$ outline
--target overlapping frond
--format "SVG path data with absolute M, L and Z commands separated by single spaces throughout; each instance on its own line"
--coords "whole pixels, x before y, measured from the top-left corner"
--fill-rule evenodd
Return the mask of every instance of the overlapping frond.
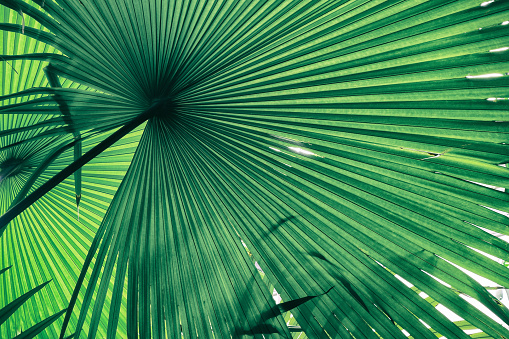
M 509 244 L 484 230 L 508 234 L 507 208 L 508 122 L 509 1 L 355 1 L 341 0 L 303 1 L 188 1 L 0 0 L 4 4 L 2 70 L 2 144 L 1 173 L 10 173 L 1 189 L 3 210 L 20 201 L 116 131 L 147 115 L 148 122 L 83 167 L 81 177 L 69 177 L 11 222 L 2 237 L 2 264 L 20 266 L 17 278 L 33 282 L 50 277 L 62 282 L 35 301 L 39 308 L 50 299 L 56 308 L 72 301 L 61 337 L 77 332 L 82 336 L 175 337 L 291 337 L 290 333 L 271 297 L 254 266 L 255 260 L 291 310 L 300 326 L 310 338 L 405 338 L 402 328 L 415 338 L 468 338 L 467 334 L 396 277 L 401 277 L 493 338 L 508 338 L 509 313 L 494 297 L 451 262 L 504 286 L 509 286 L 507 268 L 481 253 L 505 259 L 509 252 Z M 497 322 L 469 303 L 464 296 L 476 298 L 501 320 Z M 79 223 L 75 217 L 78 180 L 84 189 Z M 13 43 L 26 45 L 25 50 L 6 48 Z
M 50 282 L 47 282 L 42 284 L 20 296 L 6 305 L 0 309 L 0 325 L 7 321 L 12 314 L 14 314 L 24 303 L 45 286 Z M 66 311 L 64 310 L 61 311 L 28 328 L 22 329 L 18 332 L 15 338 L 18 339 L 23 339 L 21 338 L 29 339 L 33 338 L 50 325 Z M 0 275 L 1 275 L 13 266 L 0 270 Z

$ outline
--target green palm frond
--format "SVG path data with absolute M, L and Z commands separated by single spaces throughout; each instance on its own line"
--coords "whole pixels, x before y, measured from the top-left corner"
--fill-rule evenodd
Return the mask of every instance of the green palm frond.
M 479 329 L 492 338 L 509 338 L 509 312 L 492 294 L 457 266 L 509 287 L 508 268 L 491 258 L 508 259 L 509 243 L 491 233 L 508 235 L 507 196 L 508 129 L 509 1 L 381 0 L 275 0 L 265 1 L 189 0 L 106 1 L 86 0 L 0 0 L 1 33 L 0 154 L 1 232 L 0 265 L 14 264 L 16 271 L 1 282 L 13 287 L 1 293 L 0 302 L 20 293 L 15 281 L 27 282 L 25 288 L 52 279 L 58 282 L 33 299 L 39 313 L 18 312 L 0 330 L 0 337 L 12 337 L 24 319 L 40 320 L 69 305 L 65 319 L 41 333 L 41 337 L 217 338 L 278 337 L 341 338 L 432 338 L 469 338 L 464 329 Z M 437 302 L 465 319 L 456 325 L 435 308 Z M 496 321 L 468 301 L 473 298 L 498 317 Z M 277 305 L 270 294 L 275 288 L 284 302 Z M 431 299 L 423 299 L 416 291 L 424 291 Z
M 24 304 L 35 294 L 38 292 L 49 283 L 49 281 L 34 288 L 33 289 L 0 308 L 0 326 L 4 323 Z M 39 333 L 52 324 L 53 322 L 64 314 L 66 310 L 63 310 L 40 322 L 23 331 L 23 328 L 21 331 L 15 338 L 19 339 L 24 338 L 28 339 L 36 337 Z M 4 269 L 0 270 L 0 276 L 9 269 L 12 267 L 9 267 Z

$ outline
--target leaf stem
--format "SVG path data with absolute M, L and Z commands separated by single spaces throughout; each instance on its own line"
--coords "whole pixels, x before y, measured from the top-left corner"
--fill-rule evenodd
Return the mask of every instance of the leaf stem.
M 164 105 L 164 101 L 160 101 L 119 129 L 109 136 L 78 159 L 73 162 L 22 200 L 13 206 L 0 217 L 0 236 L 1 236 L 9 222 L 17 216 L 52 189 L 84 165 L 93 159 L 105 150 L 130 132 L 135 128 L 153 116 L 158 110 L 160 106 Z

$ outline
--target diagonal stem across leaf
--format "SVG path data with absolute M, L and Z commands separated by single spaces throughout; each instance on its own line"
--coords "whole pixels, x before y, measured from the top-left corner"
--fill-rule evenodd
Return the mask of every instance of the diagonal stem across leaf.
M 73 162 L 22 200 L 13 206 L 0 217 L 0 235 L 2 234 L 9 222 L 17 216 L 52 189 L 72 174 L 127 134 L 154 115 L 158 110 L 160 106 L 164 105 L 164 101 L 160 101 L 152 106 L 144 112 L 112 134 L 78 159 Z

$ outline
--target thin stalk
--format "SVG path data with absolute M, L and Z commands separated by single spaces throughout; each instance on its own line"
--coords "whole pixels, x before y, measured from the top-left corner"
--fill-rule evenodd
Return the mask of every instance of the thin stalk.
M 29 195 L 18 203 L 13 206 L 0 217 L 0 236 L 1 236 L 9 222 L 29 207 L 40 198 L 84 165 L 93 159 L 105 150 L 130 132 L 135 128 L 153 116 L 164 103 L 163 101 L 160 101 L 112 134 L 100 143 L 94 147 L 78 159 L 73 162 L 52 178 L 42 185 Z

